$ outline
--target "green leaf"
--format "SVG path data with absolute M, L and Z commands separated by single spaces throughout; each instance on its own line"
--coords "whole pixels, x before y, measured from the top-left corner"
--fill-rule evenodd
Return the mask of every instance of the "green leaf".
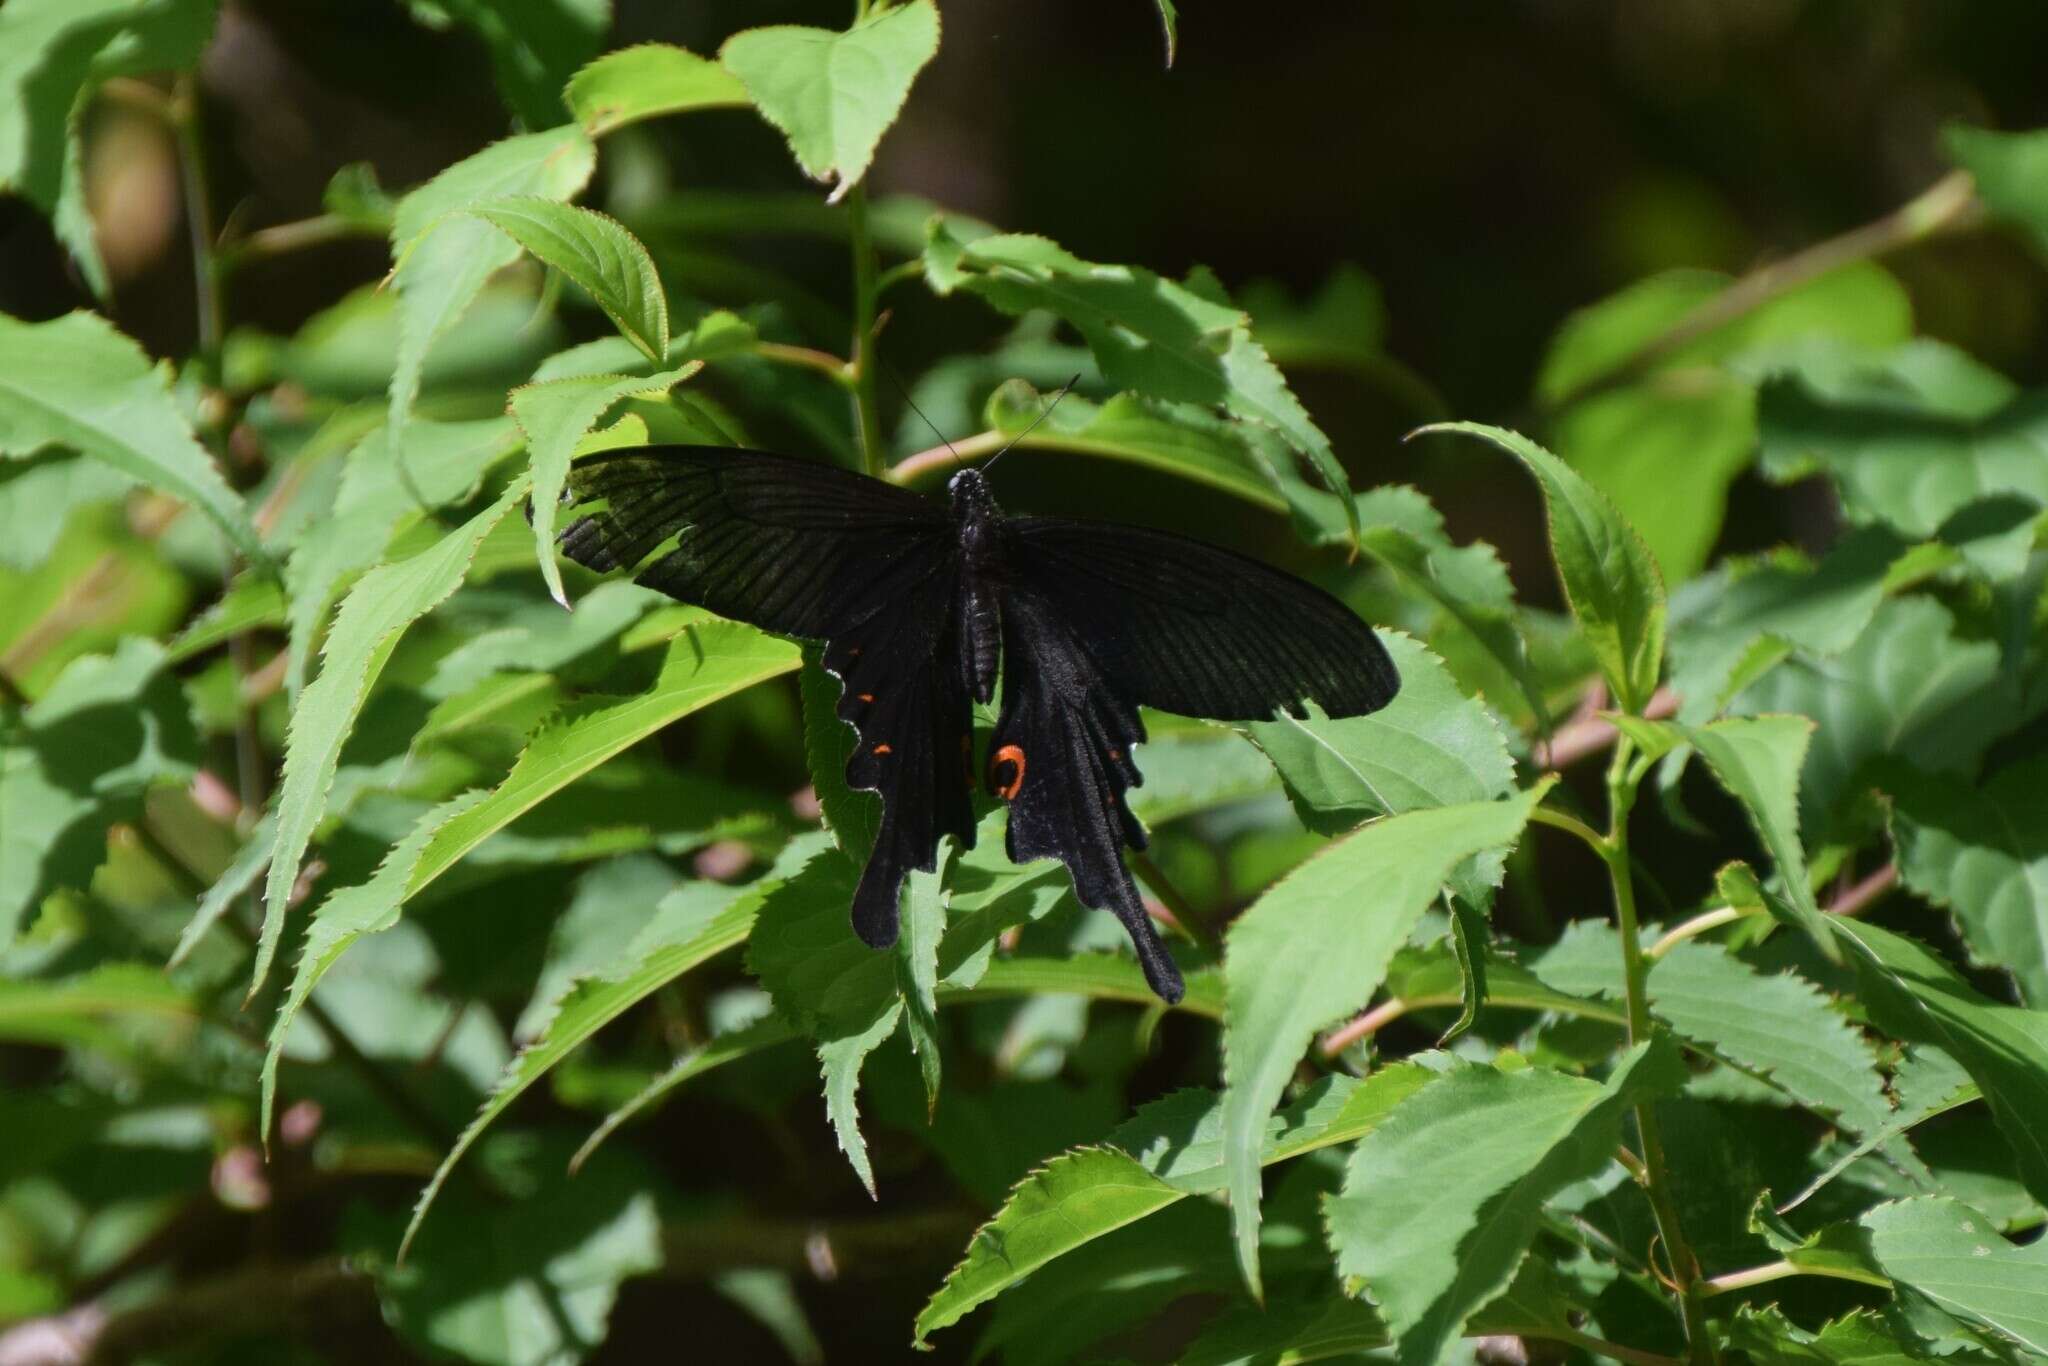
M 74 1044 L 112 1054 L 128 1051 L 124 1040 L 102 1022 L 110 1018 L 159 1019 L 188 1023 L 201 1018 L 202 1008 L 187 991 L 149 964 L 103 963 L 81 974 L 52 980 L 0 980 L 0 1041 L 54 1047 Z
M 1829 922 L 1851 953 L 1867 1005 L 1879 1026 L 1904 1041 L 1932 1046 L 1953 1057 L 1981 1089 L 2002 1134 L 2013 1149 L 2022 1182 L 2035 1199 L 2048 1204 L 2048 1132 L 2037 1120 L 2048 1108 L 2048 1012 L 2001 1005 L 1979 994 L 1948 964 L 1918 941 L 1857 920 L 1833 916 Z
M 391 282 L 399 301 L 400 339 L 390 385 L 387 438 L 400 456 L 400 470 L 407 470 L 405 432 L 429 351 L 477 297 L 490 276 L 519 258 L 519 243 L 465 211 L 508 197 L 531 196 L 554 201 L 566 200 L 581 190 L 595 167 L 595 146 L 578 126 L 570 126 L 507 138 L 447 168 L 400 201 L 390 238 L 395 262 Z
M 1503 800 L 1434 808 L 1388 817 L 1325 849 L 1272 887 L 1231 926 L 1226 940 L 1227 987 L 1225 1024 L 1226 1166 L 1241 1270 L 1255 1295 L 1261 1289 L 1257 1259 L 1259 1213 L 1258 1153 L 1260 1133 L 1306 1048 L 1319 1029 L 1362 1008 L 1383 978 L 1389 963 L 1454 869 L 1472 855 L 1514 843 L 1545 787 Z
M 100 86 L 109 78 L 192 69 L 213 31 L 217 0 L 9 0 L 0 14 L 0 193 L 20 194 L 51 219 L 57 237 L 73 255 L 94 295 L 106 296 L 109 283 L 86 202 L 80 132 L 85 111 Z
M 800 1037 L 794 1026 L 777 1016 L 773 1016 L 721 1033 L 704 1045 L 677 1058 L 673 1064 L 603 1119 L 570 1159 L 572 1174 L 613 1132 L 660 1101 L 683 1083 L 725 1064 Z
M 1810 983 L 1793 974 L 1763 974 L 1718 944 L 1687 941 L 1674 945 L 1652 963 L 1647 980 L 1651 1008 L 1677 1035 L 1771 1084 L 1855 1134 L 1869 1136 L 1893 1120 L 1877 1069 L 1877 1057 L 1865 1037 Z M 1619 1002 L 1623 997 L 1619 935 L 1609 924 L 1576 922 L 1531 964 L 1540 980 L 1561 991 Z
M 1893 796 L 1892 827 L 1900 876 L 1906 887 L 1955 914 L 1975 964 L 2012 972 L 2026 1001 L 2038 1009 L 2048 1006 L 2048 811 L 2042 803 L 2048 763 L 2037 758 L 1999 771 L 1987 782 L 1969 785 L 1951 776 L 1906 771 L 1886 786 Z
M 0 313 L 0 455 L 27 457 L 52 444 L 76 450 L 145 485 L 191 504 L 211 518 L 245 556 L 268 562 L 245 508 L 197 439 L 169 391 L 166 372 L 153 367 L 138 345 L 96 315 L 79 312 L 45 323 L 26 323 Z
M 623 1012 L 690 970 L 746 940 L 764 900 L 783 886 L 800 855 L 816 846 L 807 842 L 792 847 L 766 878 L 738 890 L 703 881 L 686 884 L 666 897 L 653 918 L 611 965 L 574 981 L 560 996 L 539 1035 L 515 1057 L 479 1111 L 444 1158 L 418 1199 L 399 1249 L 401 1261 L 454 1168 L 484 1132 L 523 1092 Z
M 2048 502 L 2048 395 L 2033 391 L 1994 407 L 1984 405 L 1987 383 L 1966 374 L 1943 374 L 1940 386 L 1890 372 L 1832 394 L 1820 392 L 1806 379 L 1788 375 L 1766 382 L 1757 400 L 1762 456 L 1767 470 L 1790 471 L 1818 468 L 1833 477 L 1849 520 L 1858 523 L 1881 522 L 1912 538 L 1934 537 L 1948 519 L 1969 505 L 1992 495 L 2018 495 L 2037 507 Z
M 1682 700 L 1680 717 L 1691 725 L 1713 719 L 1736 691 L 1754 681 L 1761 642 L 1778 658 L 1796 648 L 1810 657 L 1834 657 L 1850 647 L 1869 622 L 1886 594 L 1888 573 L 1906 547 L 1896 537 L 1877 527 L 1851 532 L 1814 567 L 1772 561 L 1735 576 L 1701 613 L 1674 628 L 1671 644 L 1672 686 Z
M 1996 1359 L 1982 1353 L 1965 1352 L 1939 1357 L 1915 1342 L 1890 1321 L 1870 1311 L 1854 1311 L 1824 1325 L 1818 1333 L 1810 1333 L 1792 1324 L 1775 1304 L 1761 1308 L 1743 1304 L 1727 1322 L 1724 1345 L 1745 1352 L 1751 1360 L 1779 1366 L 1906 1366 L 1918 1362 L 1946 1361 L 1952 1366 L 1984 1366 Z
M 1012 316 L 1041 308 L 1066 320 L 1084 336 L 1107 383 L 1170 402 L 1197 404 L 1270 429 L 1311 462 L 1327 489 L 1341 498 L 1348 527 L 1355 536 L 1359 527 L 1347 478 L 1325 434 L 1313 422 L 1263 348 L 1252 336 L 1247 316 L 1236 308 L 1138 267 L 1097 264 L 1081 260 L 1046 238 L 1005 233 L 962 242 L 943 221 L 934 222 L 924 257 L 927 280 L 942 296 L 964 288 Z
M 1163 471 L 1227 493 L 1268 510 L 1281 511 L 1289 504 L 1260 470 L 1259 461 L 1247 450 L 1243 426 L 1194 406 L 1151 401 L 1138 394 L 1117 394 L 1100 405 L 1070 394 L 1048 411 L 1041 393 L 1023 380 L 1010 380 L 992 391 L 985 409 L 989 426 L 1025 448 L 1037 447 L 1082 452 Z
M 864 864 L 873 848 L 882 814 L 879 793 L 849 788 L 844 777 L 845 766 L 859 740 L 853 727 L 838 716 L 836 708 L 842 692 L 842 682 L 822 668 L 822 647 L 811 645 L 804 647 L 800 684 L 806 761 L 827 829 L 846 858 Z
M 1357 511 L 1363 525 L 1359 545 L 1406 587 L 1434 601 L 1455 628 L 1470 636 L 1517 685 L 1535 722 L 1547 724 L 1547 706 L 1524 641 L 1514 622 L 1514 593 L 1506 569 L 1492 547 L 1481 541 L 1458 547 L 1449 538 L 1441 515 L 1422 493 L 1405 486 L 1381 486 L 1357 497 Z
M 54 451 L 41 456 L 28 456 L 0 463 L 0 571 L 31 572 L 45 565 L 78 510 L 119 499 L 133 486 L 133 481 L 121 472 L 95 459 Z
M 364 936 L 385 931 L 397 924 L 407 885 L 423 851 L 439 828 L 481 800 L 483 793 L 471 791 L 430 809 L 386 856 L 371 878 L 363 883 L 332 892 L 317 906 L 307 931 L 301 957 L 271 1027 L 260 1079 L 259 1134 L 268 1145 L 275 1105 L 279 1064 L 294 1022 L 322 978 L 347 951 Z
M 1831 962 L 1841 960 L 1812 892 L 1800 833 L 1798 799 L 1800 774 L 1814 730 L 1814 722 L 1803 716 L 1765 715 L 1718 721 L 1704 727 L 1675 727 L 1704 759 L 1724 788 L 1740 802 L 1779 872 L 1779 896 L 1765 897 L 1765 905 L 1775 914 L 1789 909 L 1792 923 L 1806 931 Z
M 1895 1282 L 1912 1288 L 1963 1320 L 1980 1324 L 2036 1353 L 2048 1354 L 2048 1244 L 2038 1239 L 2022 1249 L 2006 1241 L 1986 1217 L 1968 1205 L 1946 1197 L 1923 1197 L 1880 1206 L 1862 1217 L 1876 1261 Z
M 938 53 L 940 18 L 931 0 L 914 0 L 875 15 L 847 32 L 788 25 L 748 29 L 728 39 L 719 52 L 722 63 L 743 85 L 757 110 L 784 135 L 804 172 L 816 180 L 838 182 L 831 198 L 836 199 L 865 175 L 880 139 L 898 115 L 919 72 Z
M 1887 347 L 1906 340 L 1914 330 L 1911 301 L 1897 280 L 1867 261 L 1839 269 L 1768 301 L 1660 358 L 1627 381 L 1569 403 L 1556 417 L 1554 446 L 1564 459 L 1611 498 L 1648 544 L 1668 582 L 1682 582 L 1704 565 L 1722 527 L 1730 485 L 1749 466 L 1756 449 L 1755 384 L 1750 372 L 1759 356 L 1799 357 L 1818 342 L 1839 349 Z M 1735 284 L 1728 276 L 1683 269 L 1652 276 L 1571 316 L 1559 331 L 1538 379 L 1538 395 L 1553 406 L 1590 380 L 1597 380 Z
M 1173 65 L 1177 54 L 1178 30 L 1178 16 L 1173 0 L 1155 0 L 1162 26 L 1165 42 L 1165 66 L 1170 69 Z
M 1735 714 L 1798 713 L 1818 723 L 1799 780 L 1799 827 L 1815 842 L 1831 834 L 1838 808 L 1854 796 L 1871 763 L 1881 755 L 1897 755 L 1930 772 L 1971 772 L 1989 743 L 2013 724 L 2014 703 L 2001 684 L 1998 646 L 1991 641 L 1959 639 L 1949 612 L 1933 599 L 1915 596 L 1883 602 L 1852 646 L 1835 658 L 1813 662 L 1794 657 L 1736 696 L 1728 709 Z
M 1782 1254 L 1785 1261 L 1805 1274 L 1845 1279 L 1889 1289 L 1892 1283 L 1873 1263 L 1865 1231 L 1854 1223 L 1836 1223 L 1824 1225 L 1809 1235 L 1802 1235 L 1773 1210 L 1770 1191 L 1759 1193 L 1748 1220 L 1749 1230 L 1762 1238 L 1774 1250 Z
M 287 904 L 305 852 L 325 811 L 341 750 L 373 685 L 404 631 L 459 588 L 483 540 L 526 492 L 525 480 L 519 478 L 490 505 L 429 548 L 408 559 L 376 568 L 359 580 L 342 605 L 328 640 L 320 676 L 302 693 L 288 729 L 282 782 L 274 807 L 278 823 L 265 890 L 265 915 L 250 989 L 252 994 L 263 983 L 282 933 Z
M 735 75 L 716 62 L 674 45 L 649 42 L 607 53 L 577 71 L 562 92 L 564 101 L 589 136 L 596 138 L 641 120 L 706 108 L 747 107 L 749 100 L 745 87 Z
M 1110 1147 L 1082 1148 L 1058 1157 L 1020 1183 L 991 1222 L 976 1234 L 965 1256 L 917 1317 L 917 1344 L 1007 1290 L 1050 1261 L 1189 1196 L 1219 1191 L 1225 1183 L 1222 1140 L 1225 1112 L 1223 1099 L 1206 1092 L 1187 1090 L 1144 1107 L 1109 1137 Z M 1297 1103 L 1266 1122 L 1259 1159 L 1266 1166 L 1367 1134 L 1430 1079 L 1424 1068 L 1397 1064 L 1361 1082 L 1341 1077 L 1323 1079 Z
M 1662 660 L 1666 613 L 1664 583 L 1646 546 L 1606 496 L 1550 453 L 1516 433 L 1475 423 L 1450 423 L 1421 428 L 1420 433 L 1460 433 L 1484 439 L 1519 459 L 1536 479 L 1545 497 L 1552 552 L 1563 592 L 1590 645 L 1611 692 L 1623 710 L 1640 713 L 1655 688 Z
M 267 812 L 230 864 L 204 894 L 166 963 L 167 969 L 179 966 L 236 901 L 253 890 L 267 867 L 275 837 L 275 816 Z
M 659 675 L 648 691 L 632 697 L 588 699 L 536 734 L 505 779 L 482 801 L 446 824 L 425 851 L 406 892 L 412 896 L 504 827 L 632 745 L 648 738 L 674 721 L 755 684 L 793 670 L 799 661 L 796 647 L 734 622 L 712 621 L 690 627 L 671 640 Z M 309 688 L 304 706 L 311 706 L 313 690 Z
M 185 701 L 167 670 L 164 647 L 146 638 L 128 637 L 109 655 L 88 655 L 72 660 L 31 707 L 0 710 L 0 948 L 12 943 L 18 931 L 50 892 L 59 888 L 87 889 L 107 853 L 106 832 L 114 821 L 139 816 L 141 799 L 151 786 L 189 780 L 203 753 Z
M 595 211 L 542 198 L 522 196 L 494 200 L 468 208 L 467 212 L 497 227 L 543 263 L 560 272 L 589 294 L 629 341 L 656 364 L 662 362 L 668 348 L 668 312 L 666 296 L 653 261 L 644 245 L 618 221 Z
M 286 683 L 295 701 L 301 692 L 319 628 L 339 588 L 349 576 L 378 562 L 399 528 L 415 524 L 423 515 L 400 477 L 396 451 L 381 426 L 351 452 L 331 511 L 311 526 L 295 548 L 287 569 L 289 650 Z M 518 449 L 520 432 L 509 416 L 461 423 L 414 422 L 406 438 L 406 463 L 414 484 L 428 501 L 437 505 L 468 500 L 492 466 Z
M 1400 1361 L 1435 1362 L 1474 1312 L 1507 1287 L 1539 1226 L 1542 1204 L 1565 1185 L 1595 1174 L 1611 1163 L 1626 1109 L 1676 1091 L 1684 1079 L 1675 1048 L 1653 1041 L 1630 1049 L 1604 1084 L 1533 1067 L 1508 1072 L 1462 1064 L 1422 1089 L 1360 1143 L 1351 1158 L 1343 1193 L 1326 1205 L 1330 1241 L 1343 1276 L 1360 1277 L 1392 1330 Z
M 951 851 L 948 840 L 942 838 L 936 853 L 937 867 L 933 872 L 912 869 L 906 879 L 901 912 L 901 928 L 896 948 L 897 988 L 904 1005 L 904 1024 L 925 1085 L 928 1115 L 937 1108 L 942 1064 L 936 1016 L 940 942 L 947 928 L 947 899 L 943 881 Z
M 563 1177 L 559 1145 L 522 1135 L 492 1146 L 492 1185 L 459 1192 L 457 1209 L 421 1236 L 412 1258 L 397 1267 L 379 1267 L 379 1294 L 394 1328 L 434 1353 L 492 1366 L 572 1366 L 607 1340 L 608 1319 L 624 1279 L 660 1270 L 663 1258 L 657 1174 L 625 1159 L 596 1162 L 571 1181 Z M 366 1258 L 374 1268 L 384 1250 L 380 1244 Z
M 1943 145 L 1950 159 L 1973 176 L 1977 195 L 1994 215 L 2026 230 L 2043 250 L 2048 252 L 2048 131 L 2036 130 L 2010 133 L 1952 124 L 1943 131 Z
M 871 1194 L 875 1192 L 872 1169 L 857 1121 L 857 1089 L 864 1060 L 897 1030 L 905 1009 L 898 985 L 895 955 L 870 949 L 854 935 L 848 914 L 859 869 L 850 858 L 835 850 L 816 858 L 766 901 L 749 944 L 747 965 L 775 1001 L 777 1010 L 815 1039 L 823 1073 L 827 1111 L 840 1147 Z
M 562 491 L 577 444 L 612 406 L 634 395 L 662 395 L 700 370 L 703 363 L 694 361 L 649 377 L 606 375 L 560 379 L 521 386 L 510 393 L 509 411 L 526 436 L 533 474 L 529 513 L 542 573 L 551 595 L 565 608 L 570 606 L 561 579 L 555 544 L 555 529 Z
M 611 0 L 410 0 L 417 16 L 451 17 L 476 31 L 490 55 L 496 83 L 506 106 L 530 129 L 549 128 L 563 120 L 563 83 L 602 47 L 611 19 Z
M 1388 630 L 1380 634 L 1401 680 L 1400 692 L 1385 708 L 1368 716 L 1337 719 L 1316 716 L 1252 723 L 1245 730 L 1276 767 L 1304 823 L 1321 834 L 1341 834 L 1371 816 L 1492 799 L 1513 787 L 1514 767 L 1502 733 L 1481 703 L 1462 694 L 1442 662 L 1417 641 Z

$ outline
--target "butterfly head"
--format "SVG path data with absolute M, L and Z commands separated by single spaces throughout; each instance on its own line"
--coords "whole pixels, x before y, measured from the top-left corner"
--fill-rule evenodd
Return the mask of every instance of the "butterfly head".
M 992 493 L 980 469 L 969 467 L 962 469 L 951 477 L 947 486 L 955 513 L 962 518 L 991 515 L 997 510 Z

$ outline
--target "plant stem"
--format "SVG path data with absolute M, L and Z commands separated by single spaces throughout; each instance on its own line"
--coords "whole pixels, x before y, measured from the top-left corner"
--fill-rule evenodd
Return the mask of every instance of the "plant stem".
M 876 344 L 877 263 L 870 235 L 865 183 L 856 183 L 848 193 L 847 207 L 855 281 L 855 333 L 851 352 L 854 382 L 854 395 L 861 439 L 863 471 L 872 477 L 881 477 L 885 466 L 877 397 L 877 365 L 874 353 Z
M 779 343 L 761 342 L 755 345 L 754 354 L 765 360 L 807 368 L 822 374 L 844 387 L 853 388 L 856 380 L 856 370 L 853 364 L 827 352 L 813 348 Z
M 1146 852 L 1132 851 L 1131 866 L 1138 879 L 1157 897 L 1185 933 L 1219 959 L 1222 954 L 1222 942 L 1215 929 L 1171 882 Z
M 1612 883 L 1623 964 L 1630 1046 L 1648 1042 L 1654 1031 L 1647 998 L 1647 962 L 1641 946 L 1628 843 L 1628 825 L 1639 779 L 1633 772 L 1634 744 L 1625 734 L 1618 739 L 1607 777 L 1611 829 L 1601 845 Z M 1653 1101 L 1644 1101 L 1635 1107 L 1643 1170 L 1641 1184 L 1651 1204 L 1659 1235 L 1667 1253 L 1687 1335 L 1691 1361 L 1697 1366 L 1713 1366 L 1717 1359 L 1698 1287 L 1698 1264 L 1684 1236 L 1672 1194 L 1669 1171 Z
M 202 114 L 199 94 L 194 79 L 189 75 L 179 78 L 169 109 L 179 151 L 182 187 L 195 277 L 197 347 L 217 382 L 223 330 L 224 305 L 221 275 L 215 259 L 212 210 L 204 160 Z
M 1847 265 L 1870 259 L 1977 222 L 1984 213 L 1969 172 L 1952 171 L 1908 203 L 1872 222 L 1761 267 L 1682 316 L 1666 330 L 1548 402 L 1547 408 L 1553 412 L 1633 380 L 1700 338 L 1752 312 L 1760 306 Z
M 1549 808 L 1539 806 L 1532 811 L 1530 818 L 1532 823 L 1546 825 L 1574 835 L 1604 859 L 1606 855 L 1607 839 L 1576 818 Z

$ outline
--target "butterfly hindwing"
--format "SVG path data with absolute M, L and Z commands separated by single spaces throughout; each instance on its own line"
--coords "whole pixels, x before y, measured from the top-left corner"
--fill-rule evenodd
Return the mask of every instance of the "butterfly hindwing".
M 1130 934 L 1149 985 L 1166 1002 L 1178 1002 L 1184 989 L 1180 974 L 1158 936 L 1122 858 L 1123 844 L 1144 848 L 1145 832 L 1125 803 L 1125 792 L 1142 781 L 1131 755 L 1145 734 L 1135 706 L 1118 695 L 1060 611 L 1043 596 L 1027 588 L 1012 588 L 1003 605 L 1003 701 L 990 749 L 990 787 L 1010 804 L 1007 851 L 1015 863 L 1051 856 L 1065 862 L 1082 905 L 1113 912 Z
M 1224 720 L 1267 720 L 1283 709 L 1299 716 L 1305 699 L 1334 717 L 1368 714 L 1389 702 L 1399 687 L 1393 664 L 1371 628 L 1344 604 L 1312 585 L 1258 561 L 1188 538 L 1133 526 L 1020 516 L 1005 522 L 1008 571 L 1068 622 L 1112 687 L 1129 702 L 1187 715 Z
M 934 868 L 938 838 L 949 833 L 971 845 L 974 829 L 961 741 L 971 733 L 971 715 L 953 636 L 959 574 L 952 521 L 941 506 L 904 489 L 816 462 L 719 447 L 645 447 L 601 454 L 573 465 L 563 500 L 579 509 L 557 538 L 563 554 L 595 570 L 637 569 L 636 582 L 762 629 L 826 641 L 823 663 L 843 684 L 837 714 L 855 727 L 859 739 L 845 769 L 849 786 L 880 793 L 884 818 L 852 907 L 855 927 L 863 941 L 880 948 L 896 939 L 898 895 L 906 871 Z

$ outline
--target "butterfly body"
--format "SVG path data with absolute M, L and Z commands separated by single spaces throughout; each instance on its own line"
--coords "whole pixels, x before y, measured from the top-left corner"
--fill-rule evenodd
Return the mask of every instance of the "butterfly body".
M 1257 561 L 1184 537 L 1118 524 L 1004 515 L 978 469 L 954 475 L 946 504 L 858 474 L 791 457 L 713 447 L 649 447 L 604 453 L 573 466 L 563 501 L 584 507 L 557 538 L 564 554 L 596 570 L 637 569 L 637 582 L 764 629 L 825 642 L 821 664 L 842 683 L 837 712 L 859 735 L 844 774 L 849 786 L 880 793 L 883 819 L 850 908 L 856 933 L 875 948 L 896 939 L 901 885 L 910 869 L 933 870 L 941 837 L 973 844 L 972 705 L 1003 695 L 982 782 L 1010 807 L 1006 850 L 1016 863 L 1051 856 L 1066 864 L 1081 904 L 1113 912 L 1129 932 L 1149 984 L 1166 1001 L 1178 1000 L 1183 984 L 1121 859 L 1124 845 L 1143 849 L 1147 838 L 1124 796 L 1143 781 L 1132 756 L 1145 737 L 1139 706 L 1225 720 L 1262 720 L 1314 704 L 1329 716 L 1363 715 L 1392 699 L 1399 681 L 1372 629 L 1323 591 Z

